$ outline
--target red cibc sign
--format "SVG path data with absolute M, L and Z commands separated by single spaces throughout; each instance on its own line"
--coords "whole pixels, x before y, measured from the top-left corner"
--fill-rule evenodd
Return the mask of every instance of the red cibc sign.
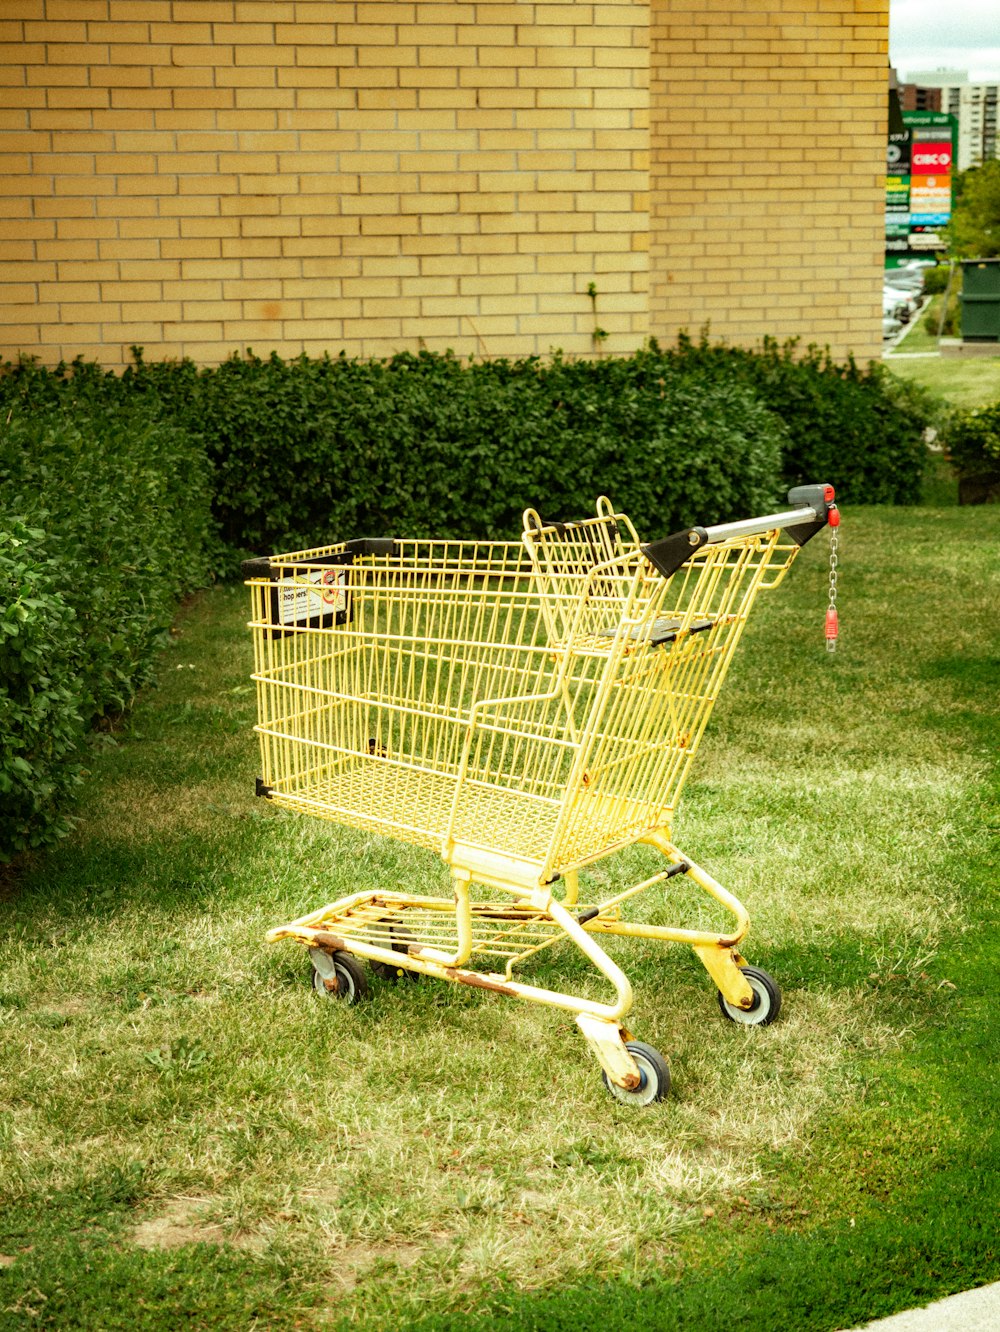
M 911 170 L 913 176 L 928 176 L 932 175 L 945 176 L 950 175 L 952 164 L 952 145 L 948 142 L 914 142 L 912 147 Z

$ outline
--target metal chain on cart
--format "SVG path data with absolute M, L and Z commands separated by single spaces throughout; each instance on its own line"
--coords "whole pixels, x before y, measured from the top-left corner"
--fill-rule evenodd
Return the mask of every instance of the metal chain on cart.
M 839 515 L 835 508 L 830 515 L 830 560 L 829 583 L 829 602 L 826 614 L 825 633 L 828 653 L 836 650 L 839 628 L 837 606 L 838 578 Z

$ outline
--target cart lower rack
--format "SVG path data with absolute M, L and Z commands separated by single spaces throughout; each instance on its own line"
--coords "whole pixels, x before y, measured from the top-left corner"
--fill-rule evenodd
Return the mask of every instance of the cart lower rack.
M 647 545 L 603 497 L 592 520 L 548 524 L 529 509 L 521 543 L 361 540 L 247 562 L 244 568 L 251 589 L 262 774 L 257 791 L 284 807 L 432 848 L 451 869 L 452 898 L 363 890 L 270 931 L 268 940 L 294 938 L 309 947 L 318 991 L 356 1001 L 368 987 L 361 958 L 385 975 L 422 973 L 571 1011 L 602 1066 L 607 1087 L 626 1104 L 646 1104 L 667 1094 L 669 1070 L 656 1049 L 633 1040 L 622 1023 L 632 1004 L 631 984 L 602 946 L 609 935 L 688 943 L 710 972 L 724 1013 L 735 1021 L 764 1025 L 777 1017 L 781 994 L 768 974 L 747 966 L 738 949 L 749 922 L 739 901 L 671 843 L 671 825 L 678 798 L 757 593 L 778 586 L 800 549 L 835 513 L 832 486 L 808 486 L 789 492 L 790 510 L 743 522 L 687 530 Z M 687 876 L 732 915 L 726 933 L 657 926 L 627 918 L 626 904 L 677 875 Z M 605 1003 L 515 979 L 519 963 L 562 942 L 577 946 L 614 991 Z M 640 841 L 659 850 L 665 863 L 657 874 L 599 902 L 579 903 L 579 870 Z

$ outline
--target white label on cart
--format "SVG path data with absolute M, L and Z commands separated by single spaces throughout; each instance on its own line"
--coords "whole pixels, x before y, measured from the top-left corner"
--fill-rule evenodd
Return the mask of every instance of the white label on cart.
M 308 624 L 347 612 L 347 570 L 340 567 L 311 572 L 307 575 L 293 579 L 282 579 L 277 583 L 278 609 L 278 621 L 283 627 Z

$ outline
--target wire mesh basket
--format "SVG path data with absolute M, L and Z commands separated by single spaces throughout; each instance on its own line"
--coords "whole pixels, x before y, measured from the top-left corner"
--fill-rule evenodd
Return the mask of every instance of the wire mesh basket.
M 748 924 L 741 904 L 669 841 L 674 811 L 737 644 L 760 590 L 777 587 L 802 545 L 835 513 L 831 487 L 803 487 L 788 496 L 795 509 L 742 523 L 696 528 L 644 545 L 627 518 L 601 498 L 594 519 L 550 524 L 528 509 L 521 542 L 381 540 L 352 541 L 248 562 L 262 766 L 257 790 L 284 807 L 431 848 L 450 866 L 454 896 L 450 899 L 364 890 L 270 932 L 269 939 L 296 937 L 312 951 L 316 989 L 356 999 L 367 987 L 358 957 L 383 971 L 422 972 L 571 1010 L 599 1058 L 612 1093 L 629 1103 L 660 1099 L 670 1077 L 658 1052 L 631 1041 L 621 1022 L 632 1000 L 629 982 L 598 941 L 600 934 L 632 934 L 686 942 L 695 949 L 719 987 L 725 1013 L 736 1020 L 771 1021 L 781 1000 L 773 980 L 745 964 L 735 949 Z M 690 877 L 734 915 L 734 929 L 725 935 L 626 922 L 620 904 L 680 872 Z M 614 1002 L 604 1003 L 517 982 L 512 971 L 524 958 L 561 941 L 574 941 L 615 988 Z M 637 841 L 658 847 L 669 864 L 661 873 L 598 904 L 577 902 L 579 869 Z

